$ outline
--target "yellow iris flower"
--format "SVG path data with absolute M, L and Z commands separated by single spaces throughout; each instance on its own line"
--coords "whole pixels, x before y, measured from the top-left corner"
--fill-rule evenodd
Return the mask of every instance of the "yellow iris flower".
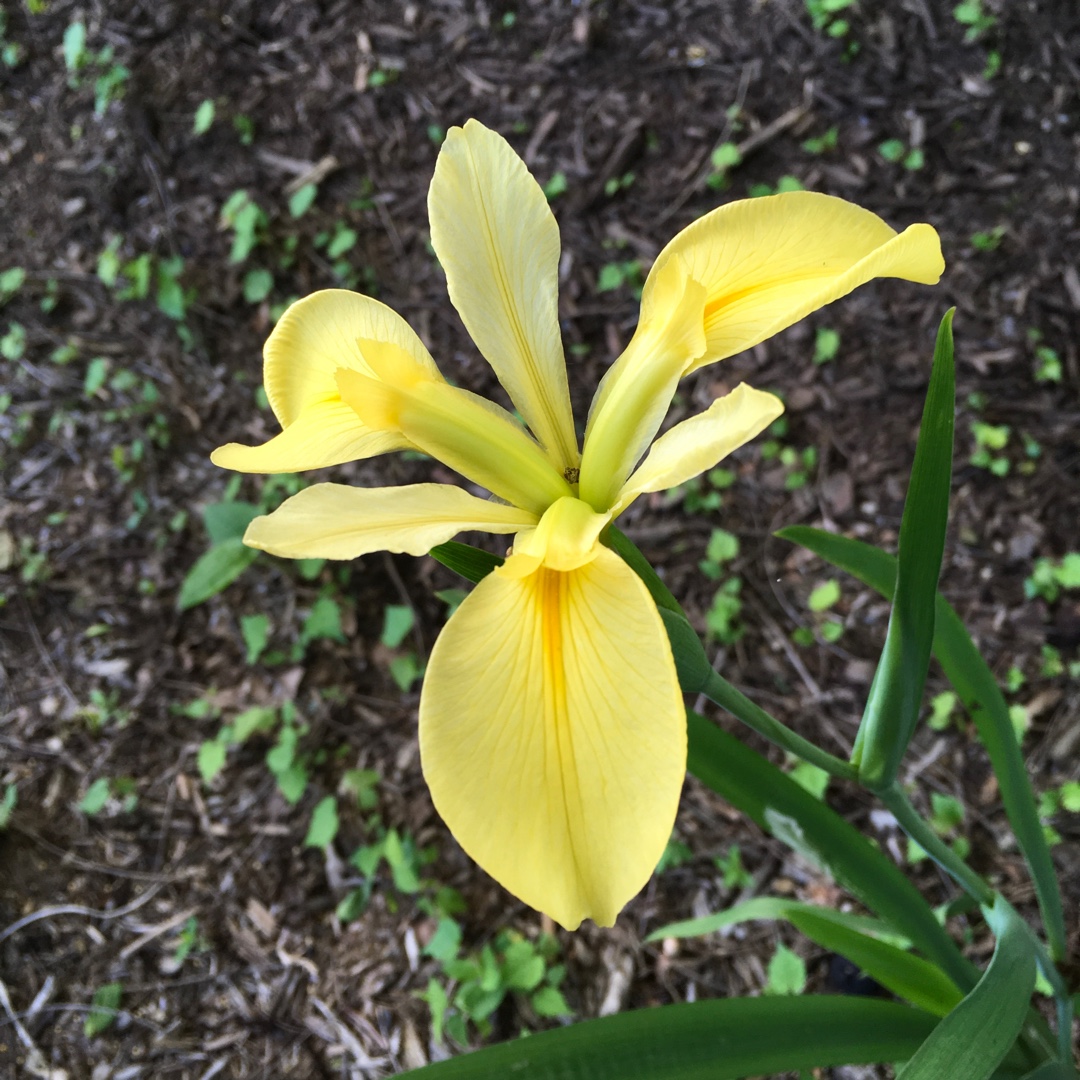
M 501 137 L 474 120 L 449 131 L 438 158 L 428 197 L 432 244 L 446 274 L 450 299 L 526 425 L 495 404 L 446 382 L 417 334 L 393 311 L 367 296 L 339 290 L 319 291 L 288 308 L 265 345 L 264 387 L 283 432 L 261 446 L 226 445 L 212 455 L 216 465 L 245 472 L 299 472 L 404 449 L 423 450 L 495 496 L 488 500 L 443 483 L 364 489 L 329 483 L 313 484 L 249 526 L 244 542 L 282 557 L 350 559 L 378 550 L 420 555 L 464 530 L 516 534 L 509 558 L 472 591 L 442 630 L 429 660 L 418 714 L 422 766 L 436 807 L 466 852 L 512 893 L 571 930 L 587 917 L 607 926 L 647 881 L 670 837 L 686 769 L 684 706 L 664 625 L 642 580 L 599 539 L 605 527 L 640 495 L 687 482 L 763 430 L 783 409 L 776 397 L 743 385 L 655 439 L 680 378 L 705 365 L 741 352 L 876 276 L 935 283 L 944 269 L 936 232 L 922 223 L 899 234 L 872 213 L 825 194 L 799 192 L 723 205 L 680 232 L 659 255 L 644 286 L 639 327 L 596 391 L 579 453 L 558 321 L 559 232 L 546 198 L 524 164 Z

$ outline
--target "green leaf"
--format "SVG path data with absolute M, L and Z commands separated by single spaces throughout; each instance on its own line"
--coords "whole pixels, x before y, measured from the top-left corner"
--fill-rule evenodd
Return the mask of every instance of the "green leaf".
M 839 585 L 833 578 L 813 588 L 807 601 L 809 609 L 814 612 L 823 612 L 834 606 L 839 600 L 841 595 Z
M 241 540 L 234 538 L 214 546 L 200 557 L 184 578 L 178 598 L 178 609 L 184 611 L 205 601 L 218 594 L 236 579 L 257 557 L 259 551 L 245 546 Z
M 200 104 L 195 113 L 193 124 L 193 132 L 196 136 L 200 136 L 204 134 L 209 130 L 213 123 L 215 115 L 215 105 L 213 99 L 205 99 Z
M 321 639 L 329 639 L 340 643 L 346 641 L 341 624 L 341 612 L 339 604 L 332 597 L 322 596 L 316 600 L 304 622 L 299 635 L 301 646 L 305 647 L 311 642 Z
M 543 957 L 537 954 L 534 946 L 531 942 L 523 940 L 516 942 L 509 946 L 504 955 L 502 975 L 505 986 L 512 990 L 528 992 L 538 987 L 544 977 L 546 966 Z
M 763 828 L 830 873 L 847 890 L 938 965 L 963 990 L 971 988 L 978 974 L 973 966 L 964 959 L 917 889 L 892 861 L 859 832 L 760 755 L 694 711 L 688 711 L 688 768 L 694 775 Z
M 388 648 L 394 649 L 400 646 L 413 627 L 415 619 L 413 609 L 405 605 L 387 605 L 384 611 L 384 625 L 380 640 L 382 644 Z
M 288 204 L 290 215 L 295 219 L 301 218 L 312 206 L 317 195 L 317 185 L 313 183 L 308 183 L 296 190 L 290 198 Z
M 801 994 L 805 988 L 807 977 L 805 962 L 794 952 L 782 944 L 778 944 L 776 951 L 770 960 L 767 970 L 767 992 L 782 995 L 794 995 Z
M 254 706 L 237 715 L 232 722 L 232 744 L 238 744 L 243 742 L 257 731 L 267 731 L 273 727 L 277 719 L 275 709 L 264 706 Z
M 111 781 L 107 778 L 101 777 L 91 783 L 79 804 L 80 811 L 89 816 L 93 816 L 101 812 L 107 803 L 111 793 Z
M 17 789 L 15 783 L 5 784 L 3 796 L 0 800 L 0 832 L 4 831 L 8 826 L 17 803 Z
M 844 997 L 803 996 L 743 998 L 707 1001 L 634 1011 L 531 1035 L 528 1039 L 513 1040 L 403 1074 L 416 1080 L 480 1080 L 520 1076 L 532 1080 L 740 1080 L 745 1077 L 848 1063 L 889 1062 L 908 1058 L 933 1027 L 933 1017 L 896 1003 Z
M 304 847 L 326 848 L 331 844 L 336 836 L 339 826 L 337 800 L 332 794 L 320 800 L 313 811 L 308 830 L 303 843 Z
M 206 740 L 200 745 L 197 757 L 197 766 L 204 783 L 210 784 L 220 772 L 226 762 L 227 752 L 227 745 L 220 739 Z
M 505 561 L 501 557 L 472 546 L 454 541 L 450 541 L 436 546 L 430 550 L 429 555 L 454 572 L 476 584 Z
M 1052 956 L 1059 960 L 1066 956 L 1064 920 L 1060 891 L 1028 774 L 1013 729 L 1007 704 L 996 681 L 953 607 L 938 593 L 933 650 L 945 674 L 971 714 L 998 781 L 1003 805 L 1033 878 Z M 896 578 L 896 558 L 863 542 L 800 525 L 781 530 L 775 535 L 807 548 L 841 569 L 891 600 Z
M 118 982 L 110 982 L 98 988 L 93 995 L 92 1006 L 84 1021 L 84 1034 L 89 1038 L 95 1037 L 109 1028 L 115 1020 L 122 996 L 122 984 Z
M 243 295 L 246 302 L 253 304 L 258 303 L 265 299 L 273 289 L 274 279 L 271 272 L 263 268 L 257 268 L 247 272 L 244 277 L 242 287 Z
M 202 515 L 212 546 L 228 540 L 242 538 L 249 523 L 263 512 L 258 506 L 245 502 L 222 502 L 209 504 L 203 508 Z
M 944 546 L 950 494 L 955 403 L 955 380 L 950 308 L 942 320 L 938 334 L 931 377 L 899 536 L 896 587 L 886 640 L 874 678 L 852 756 L 864 784 L 873 791 L 886 787 L 895 778 L 917 723 L 932 648 L 937 588 Z
M 259 613 L 241 617 L 241 633 L 246 649 L 246 663 L 250 665 L 255 664 L 265 649 L 269 639 L 270 625 L 270 619 L 264 614 Z
M 572 1016 L 573 1014 L 560 990 L 552 986 L 542 986 L 531 995 L 530 1002 L 537 1015 L 548 1018 L 556 1018 Z
M 1019 1034 L 1026 1018 L 1029 1002 L 1035 985 L 1036 963 L 1029 930 L 1016 913 L 999 898 L 994 908 L 983 912 L 999 938 L 988 969 L 974 988 L 941 1022 L 915 1055 L 897 1074 L 897 1080 L 941 1080 L 945 1077 L 962 1077 L 966 1080 L 986 1080 L 1003 1060 Z
M 74 72 L 84 65 L 86 58 L 85 46 L 86 38 L 86 26 L 81 22 L 73 22 L 66 27 L 63 37 L 63 54 L 65 66 L 69 72 Z
M 454 918 L 444 917 L 439 920 L 435 933 L 422 951 L 424 955 L 428 955 L 443 963 L 449 962 L 456 957 L 462 941 L 462 932 L 460 924 Z
M 647 941 L 696 936 L 748 921 L 785 919 L 820 946 L 845 957 L 898 996 L 935 1015 L 945 1015 L 963 996 L 951 980 L 936 966 L 906 951 L 908 940 L 891 929 L 889 925 L 875 918 L 844 913 L 828 908 L 778 897 L 758 897 L 711 915 L 668 925 L 650 934 Z
M 681 606 L 664 584 L 646 558 L 626 535 L 613 526 L 609 526 L 602 538 L 604 543 L 624 560 L 630 568 L 634 570 L 645 584 L 661 612 L 665 610 L 675 613 L 685 619 Z

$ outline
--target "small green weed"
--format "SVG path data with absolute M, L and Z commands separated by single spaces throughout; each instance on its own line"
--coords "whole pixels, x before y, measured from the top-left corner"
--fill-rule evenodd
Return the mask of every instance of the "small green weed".
M 807 981 L 807 972 L 805 962 L 793 951 L 779 942 L 767 968 L 767 982 L 761 993 L 768 996 L 787 995 L 801 995 L 805 989 Z
M 878 147 L 878 153 L 885 160 L 891 163 L 900 163 L 905 170 L 913 171 L 921 170 L 925 164 L 925 152 L 920 148 L 908 148 L 902 140 L 894 138 L 882 142 Z
M 1029 600 L 1039 596 L 1049 603 L 1055 603 L 1063 590 L 1080 589 L 1080 552 L 1069 552 L 1059 560 L 1043 557 L 1037 559 L 1030 575 L 1024 582 L 1025 595 Z

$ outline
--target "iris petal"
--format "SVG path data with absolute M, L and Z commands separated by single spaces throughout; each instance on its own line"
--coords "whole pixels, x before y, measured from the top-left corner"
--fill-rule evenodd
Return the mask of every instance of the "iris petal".
M 245 544 L 287 558 L 351 559 L 380 550 L 420 555 L 466 530 L 480 530 L 493 533 L 511 533 L 536 524 L 535 516 L 513 507 L 477 498 L 452 485 L 426 484 L 370 489 L 327 483 L 310 486 L 285 501 L 275 512 L 251 521 L 244 538 Z
M 669 489 L 709 470 L 730 453 L 758 435 L 783 412 L 783 403 L 774 395 L 740 384 L 735 390 L 713 402 L 707 410 L 674 426 L 654 443 L 643 463 L 632 475 L 619 493 L 612 516 L 622 513 L 640 494 Z
M 420 707 L 421 762 L 437 809 L 467 853 L 513 894 L 572 930 L 586 917 L 610 926 L 621 908 L 647 882 L 670 836 L 685 771 L 686 755 L 685 714 L 669 645 L 659 614 L 640 579 L 615 555 L 600 547 L 594 561 L 566 573 L 543 566 L 519 578 L 512 565 L 517 555 L 480 582 L 443 629 L 430 657 Z
M 936 284 L 944 269 L 938 235 L 929 224 L 912 225 L 901 235 L 873 213 L 839 198 L 812 192 L 795 192 L 733 202 L 717 208 L 678 233 L 661 252 L 643 290 L 643 308 L 649 303 L 650 281 L 668 259 L 676 255 L 684 261 L 691 276 L 705 285 L 708 295 L 705 314 L 706 352 L 694 363 L 694 369 L 746 350 L 876 277 L 895 277 L 925 284 Z
M 558 318 L 559 231 L 544 194 L 526 167 L 502 137 L 470 119 L 463 128 L 451 128 L 440 151 L 428 198 L 432 244 L 446 275 L 450 298 L 479 349 L 559 472 L 578 465 L 578 454 Z
M 297 301 L 289 307 L 275 326 L 264 347 L 264 384 L 271 407 L 282 426 L 287 428 L 311 404 L 337 394 L 334 373 L 340 368 L 348 368 L 369 375 L 373 373 L 363 358 L 359 344 L 362 339 L 390 342 L 409 353 L 417 364 L 433 378 L 441 378 L 433 360 L 421 341 L 405 320 L 391 309 L 369 297 L 345 290 L 322 290 Z
M 396 450 L 410 449 L 412 444 L 398 432 L 373 430 L 363 425 L 354 411 L 335 393 L 316 400 L 309 400 L 304 410 L 278 435 L 261 445 L 251 446 L 233 443 L 217 448 L 211 455 L 211 461 L 220 467 L 247 473 L 299 472 L 363 459 Z

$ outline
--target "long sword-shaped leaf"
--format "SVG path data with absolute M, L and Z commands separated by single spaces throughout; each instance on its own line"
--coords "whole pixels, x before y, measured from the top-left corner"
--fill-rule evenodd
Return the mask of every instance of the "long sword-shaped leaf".
M 1010 906 L 1000 902 L 984 913 L 999 938 L 989 966 L 977 985 L 941 1022 L 916 1054 L 898 1074 L 897 1080 L 941 1080 L 954 1077 L 966 1080 L 984 1080 L 992 1075 L 1014 1044 L 1024 1023 L 1036 976 L 1036 962 L 1029 931 Z
M 971 714 L 998 781 L 1003 806 L 1032 875 L 1052 957 L 1058 961 L 1066 956 L 1065 933 L 1061 894 L 1030 781 L 1003 696 L 994 677 L 952 606 L 938 593 L 933 650 L 945 674 Z M 801 525 L 782 529 L 777 535 L 810 550 L 847 572 L 891 600 L 896 576 L 896 558 L 866 543 Z
M 851 915 L 820 906 L 776 897 L 759 897 L 710 916 L 669 925 L 650 934 L 647 940 L 691 936 L 747 921 L 785 919 L 820 946 L 845 957 L 888 990 L 917 1007 L 938 1016 L 946 1015 L 963 997 L 952 981 L 935 965 L 910 953 L 886 938 L 895 937 L 881 920 Z
M 890 859 L 825 804 L 819 801 L 764 758 L 692 710 L 688 714 L 688 769 L 699 779 L 773 835 L 828 872 L 866 906 L 908 939 L 965 991 L 975 984 L 979 972 L 963 957 L 919 892 Z
M 943 318 L 938 334 L 931 377 L 899 536 L 896 588 L 885 644 L 871 688 L 852 758 L 864 783 L 872 789 L 885 787 L 894 779 L 916 726 L 932 647 L 937 587 L 943 553 L 950 495 L 955 399 L 951 309 Z
M 1048 1062 L 1024 1076 L 1023 1080 L 1076 1080 L 1077 1072 L 1072 1066 L 1061 1062 Z
M 581 1023 L 491 1047 L 404 1074 L 414 1080 L 698 1080 L 739 1080 L 744 1077 L 844 1064 L 896 1061 L 908 1058 L 933 1029 L 934 1017 L 899 1004 L 855 998 L 809 996 L 738 998 L 641 1010 Z
M 504 561 L 501 557 L 470 545 L 454 541 L 449 541 L 434 547 L 428 552 L 432 557 L 456 573 L 470 581 L 477 583 Z

